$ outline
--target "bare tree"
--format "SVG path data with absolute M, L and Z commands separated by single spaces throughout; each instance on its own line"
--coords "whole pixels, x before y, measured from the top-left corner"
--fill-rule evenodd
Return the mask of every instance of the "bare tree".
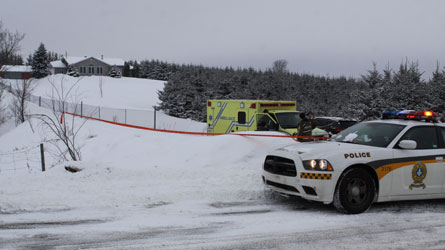
M 14 98 L 11 104 L 11 109 L 15 118 L 17 125 L 26 121 L 27 115 L 27 101 L 30 100 L 31 95 L 34 89 L 33 80 L 31 79 L 21 79 L 23 80 L 18 80 L 13 84 L 11 86 L 11 92 Z
M 5 109 L 4 102 L 4 93 L 5 87 L 4 89 L 3 85 L 0 85 L 0 124 L 4 123 L 6 119 Z
M 99 77 L 99 87 L 101 98 L 103 98 L 103 79 L 100 75 Z
M 78 105 L 72 103 L 78 103 L 75 99 L 74 87 L 77 85 L 78 81 L 70 87 L 67 90 L 64 85 L 64 79 L 62 79 L 58 87 L 52 80 L 48 79 L 52 87 L 52 106 L 51 114 L 40 114 L 36 115 L 42 122 L 52 133 L 56 138 L 56 140 L 52 140 L 52 144 L 57 148 L 60 157 L 67 161 L 70 159 L 74 161 L 81 160 L 81 148 L 77 141 L 78 135 L 81 129 L 87 121 L 86 119 L 82 120 L 75 116 L 71 115 L 71 113 L 75 114 L 78 113 Z
M 4 23 L 0 22 L 0 67 L 5 64 L 11 63 L 11 61 L 14 61 L 17 56 L 17 52 L 21 51 L 20 50 L 20 42 L 24 39 L 25 35 L 20 33 L 17 30 L 15 33 L 3 28 L 3 24 Z
M 280 59 L 273 62 L 273 64 L 272 71 L 275 72 L 279 73 L 283 73 L 287 72 L 287 67 L 288 63 L 287 60 L 283 59 Z

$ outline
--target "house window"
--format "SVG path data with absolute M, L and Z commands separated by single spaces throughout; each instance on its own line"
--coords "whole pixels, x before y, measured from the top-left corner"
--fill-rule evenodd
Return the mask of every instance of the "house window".
M 80 66 L 80 73 L 85 74 L 86 72 L 86 67 L 82 66 Z
M 94 74 L 94 65 L 90 64 L 88 67 L 88 73 L 90 74 Z
M 102 75 L 103 71 L 102 67 L 97 67 L 97 74 Z

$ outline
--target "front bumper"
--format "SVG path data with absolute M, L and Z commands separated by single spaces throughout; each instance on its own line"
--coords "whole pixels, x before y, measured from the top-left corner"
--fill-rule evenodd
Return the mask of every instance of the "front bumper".
M 335 187 L 335 177 L 334 172 L 310 171 L 304 169 L 300 157 L 293 155 L 289 156 L 284 153 L 279 155 L 268 155 L 263 166 L 263 181 L 266 186 L 272 190 L 277 192 L 301 197 L 305 199 L 323 202 L 324 203 L 332 203 Z M 292 162 L 296 168 L 292 169 L 291 162 Z

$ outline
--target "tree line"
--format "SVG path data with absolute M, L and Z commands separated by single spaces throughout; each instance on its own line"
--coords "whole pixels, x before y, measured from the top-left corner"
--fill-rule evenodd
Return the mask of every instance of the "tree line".
M 171 64 L 154 60 L 150 61 L 142 61 L 137 68 L 133 66 L 129 76 L 147 78 L 167 81 L 164 89 L 158 93 L 161 101 L 160 108 L 170 115 L 182 118 L 189 118 L 199 121 L 206 121 L 206 100 L 213 99 L 247 99 L 270 100 L 295 100 L 299 111 L 310 111 L 319 116 L 337 116 L 355 118 L 361 120 L 366 120 L 379 118 L 384 110 L 427 109 L 441 114 L 445 114 L 445 67 L 441 68 L 438 62 L 431 79 L 425 80 L 417 62 L 413 62 L 405 59 L 396 70 L 387 66 L 381 71 L 377 70 L 377 65 L 372 63 L 372 68 L 359 78 L 343 77 L 332 77 L 289 72 L 286 68 L 287 64 L 285 60 L 276 60 L 270 69 L 263 71 L 250 68 L 242 69 L 206 67 L 198 65 L 185 65 Z M 134 69 L 139 70 L 139 74 Z

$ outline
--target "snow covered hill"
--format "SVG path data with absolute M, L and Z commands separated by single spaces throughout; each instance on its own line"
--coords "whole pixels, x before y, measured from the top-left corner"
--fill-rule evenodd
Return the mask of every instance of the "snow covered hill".
M 153 110 L 153 106 L 158 105 L 158 92 L 163 89 L 165 82 L 156 80 L 123 77 L 121 78 L 114 78 L 106 76 L 95 76 L 73 77 L 62 74 L 58 74 L 36 80 L 35 84 L 36 88 L 33 94 L 35 96 L 50 97 L 54 95 L 52 91 L 52 84 L 60 89 L 60 82 L 64 84 L 65 92 L 73 86 L 75 86 L 72 92 L 73 100 L 81 101 L 85 104 L 104 107 L 119 108 Z
M 114 78 L 106 76 L 96 76 L 74 77 L 62 74 L 57 74 L 33 81 L 34 90 L 32 93 L 31 101 L 44 107 L 52 107 L 54 100 L 58 101 L 60 96 L 69 92 L 69 97 L 64 101 L 72 104 L 67 111 L 74 112 L 71 107 L 76 107 L 76 113 L 106 120 L 153 128 L 156 123 L 156 128 L 161 129 L 200 132 L 206 131 L 206 124 L 188 119 L 180 119 L 173 117 L 167 115 L 161 111 L 154 112 L 154 106 L 159 106 L 158 92 L 163 89 L 165 82 L 156 80 L 123 77 L 121 78 Z M 16 84 L 16 80 L 4 80 L 7 86 Z
M 264 196 L 261 178 L 261 164 L 267 151 L 280 146 L 295 142 L 290 139 L 276 138 L 243 137 L 235 135 L 213 136 L 180 135 L 127 128 L 95 121 L 88 121 L 81 131 L 78 142 L 81 146 L 82 162 L 60 162 L 56 149 L 51 142 L 56 138 L 35 117 L 0 137 L 0 150 L 2 157 L 0 164 L 0 225 L 22 221 L 34 221 L 51 220 L 57 217 L 67 220 L 81 220 L 98 216 L 103 220 L 109 221 L 106 227 L 100 226 L 92 230 L 135 230 L 139 227 L 165 227 L 201 224 L 201 222 L 180 215 L 181 211 L 188 213 L 196 209 L 203 209 L 204 204 L 254 199 Z M 131 103 L 135 106 L 150 105 L 159 102 L 153 93 L 144 93 L 148 87 L 138 81 L 134 86 L 130 86 L 134 97 L 130 100 L 117 98 L 109 88 L 104 88 L 106 93 L 115 98 L 114 105 L 125 105 Z M 79 89 L 90 103 L 102 104 L 113 99 L 95 101 L 90 92 L 98 93 L 97 86 L 92 87 L 95 77 L 79 85 Z M 10 238 L 23 237 L 40 233 L 40 229 L 29 230 L 7 230 L 2 237 Z M 38 147 L 40 143 L 45 143 L 47 172 L 40 172 L 40 157 Z M 29 112 L 33 114 L 48 113 L 48 110 L 29 102 Z M 38 83 L 37 93 L 48 93 L 48 84 L 41 79 Z M 74 174 L 65 170 L 65 166 L 75 166 L 84 170 Z M 158 91 L 161 83 L 151 87 L 152 92 Z M 72 229 L 66 231 L 55 229 L 58 233 L 67 233 Z M 105 82 L 112 83 L 115 79 L 106 78 Z M 146 96 L 151 96 L 152 100 L 145 100 Z M 152 214 L 150 208 L 155 208 L 156 212 Z M 81 118 L 76 118 L 75 122 L 80 122 Z

